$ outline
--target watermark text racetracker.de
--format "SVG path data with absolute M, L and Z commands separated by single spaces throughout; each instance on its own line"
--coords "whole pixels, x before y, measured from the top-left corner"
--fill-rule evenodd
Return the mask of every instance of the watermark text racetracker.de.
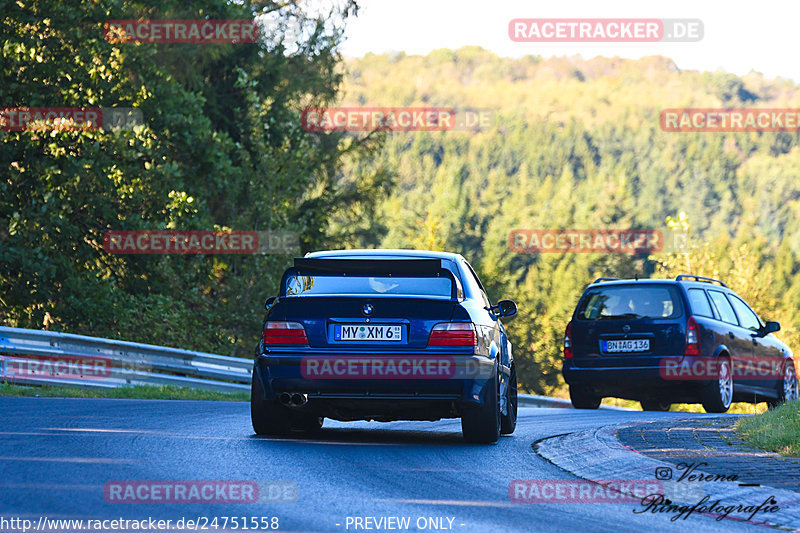
M 105 232 L 102 248 L 108 253 L 115 254 L 287 254 L 299 252 L 299 237 L 296 232 L 286 231 L 243 231 L 221 230 L 136 230 L 128 231 L 119 230 Z
M 16 107 L 14 108 L 0 108 L 0 131 L 80 131 L 130 129 L 143 124 L 143 116 L 141 110 L 134 108 L 126 108 L 108 107 L 100 108 L 78 107 Z
M 664 232 L 653 229 L 515 229 L 510 232 L 508 240 L 510 250 L 515 253 L 653 253 L 662 251 L 665 246 Z
M 512 481 L 508 487 L 508 496 L 511 501 L 521 503 L 636 503 L 649 495 L 663 493 L 663 488 L 661 482 L 652 480 L 618 479 L 600 480 L 596 481 L 561 479 L 518 479 Z
M 259 25 L 257 20 L 208 20 L 204 19 L 190 20 L 145 20 L 129 19 L 127 20 L 109 20 L 104 23 L 104 37 L 107 41 L 115 43 L 253 43 L 257 41 L 259 34 Z
M 410 379 L 428 380 L 447 379 L 471 379 L 488 378 L 492 371 L 491 365 L 482 365 L 472 358 L 459 358 L 444 355 L 433 357 L 418 356 L 400 357 L 367 357 L 349 356 L 345 357 L 331 356 L 310 356 L 302 358 L 300 366 L 301 375 L 306 379 L 325 379 L 329 380 L 344 379 L 384 380 L 389 379 L 405 380 Z
M 769 381 L 775 381 L 784 378 L 787 364 L 792 364 L 790 360 L 785 360 L 779 357 L 772 357 L 753 355 L 740 355 L 730 360 L 706 356 L 671 356 L 663 357 L 659 362 L 659 373 L 662 379 L 678 381 L 713 380 L 719 379 L 720 372 L 723 365 L 729 365 L 734 381 L 762 380 Z
M 299 490 L 297 483 L 292 481 L 217 480 L 121 480 L 106 482 L 103 490 L 105 502 L 113 504 L 254 504 L 258 503 L 269 504 L 294 503 L 298 500 Z
M 19 379 L 32 380 L 54 378 L 76 380 L 87 380 L 106 379 L 111 377 L 113 364 L 111 359 L 101 356 L 77 355 L 44 355 L 12 354 L 0 356 L 0 378 L 12 380 Z
M 312 132 L 371 132 L 375 131 L 392 132 L 435 131 L 476 131 L 488 129 L 496 123 L 495 111 L 490 109 L 457 109 L 453 107 L 396 107 L 359 106 L 351 107 L 307 108 L 300 113 L 301 129 Z
M 558 43 L 576 42 L 581 43 L 618 43 L 627 42 L 631 43 L 654 42 L 696 42 L 702 40 L 704 33 L 704 25 L 700 19 L 664 19 L 588 18 L 515 18 L 508 23 L 508 33 L 511 40 L 517 42 Z
M 800 108 L 671 108 L 662 110 L 659 117 L 661 130 L 666 132 L 800 132 Z

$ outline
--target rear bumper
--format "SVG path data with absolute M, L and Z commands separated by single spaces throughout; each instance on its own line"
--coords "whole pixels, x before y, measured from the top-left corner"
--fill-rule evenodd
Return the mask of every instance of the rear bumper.
M 353 378 L 346 375 L 327 375 L 321 378 L 309 375 L 307 360 L 315 358 L 329 358 L 342 361 L 385 358 L 394 360 L 419 359 L 421 354 L 379 354 L 305 353 L 301 354 L 262 354 L 255 359 L 255 377 L 261 381 L 266 401 L 276 401 L 282 392 L 307 394 L 308 403 L 296 409 L 342 420 L 354 420 L 363 418 L 379 420 L 417 419 L 428 420 L 459 416 L 463 409 L 482 405 L 486 396 L 487 385 L 494 377 L 495 360 L 479 355 L 441 354 L 424 356 L 426 360 L 445 360 L 461 369 L 448 377 L 407 377 L 400 374 L 388 378 L 375 376 L 367 378 Z
M 599 366 L 595 361 L 592 367 L 580 366 L 580 362 L 573 359 L 564 359 L 562 369 L 563 377 L 568 385 L 583 387 L 599 395 L 637 400 L 654 396 L 667 396 L 678 401 L 694 402 L 698 400 L 700 389 L 709 382 L 702 380 L 684 380 L 665 376 L 665 372 L 656 361 L 642 360 L 637 366 L 637 360 L 624 360 L 625 366 L 608 364 L 607 366 Z

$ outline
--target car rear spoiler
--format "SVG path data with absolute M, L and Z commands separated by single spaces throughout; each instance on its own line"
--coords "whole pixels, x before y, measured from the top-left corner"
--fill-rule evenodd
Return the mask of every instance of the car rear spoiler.
M 316 275 L 341 276 L 392 276 L 415 277 L 445 277 L 450 279 L 452 283 L 451 299 L 456 301 L 464 297 L 463 289 L 459 278 L 450 270 L 442 266 L 442 260 L 438 259 L 341 259 L 319 258 L 294 258 L 294 265 L 285 271 L 281 280 L 280 295 L 284 295 L 287 279 L 291 275 L 311 276 Z
M 294 270 L 300 274 L 354 275 L 385 275 L 420 276 L 424 277 L 431 276 L 440 276 L 444 272 L 448 276 L 448 271 L 442 267 L 441 260 L 435 259 L 351 259 L 300 258 L 294 258 Z

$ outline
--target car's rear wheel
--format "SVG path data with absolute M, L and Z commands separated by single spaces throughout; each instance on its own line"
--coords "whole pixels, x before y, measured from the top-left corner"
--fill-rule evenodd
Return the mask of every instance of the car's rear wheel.
M 569 390 L 571 402 L 574 408 L 579 409 L 597 409 L 603 398 L 591 392 L 584 387 L 574 385 L 570 385 Z
M 671 407 L 671 403 L 660 399 L 654 398 L 650 398 L 648 399 L 644 399 L 640 401 L 641 406 L 644 411 L 668 411 Z
M 775 400 L 770 400 L 767 402 L 770 408 L 776 407 L 787 401 L 797 400 L 799 395 L 798 384 L 798 379 L 792 362 L 788 362 L 783 365 L 782 379 L 778 382 L 777 389 L 778 398 Z
M 488 381 L 483 404 L 478 407 L 466 408 L 462 414 L 461 421 L 463 438 L 467 443 L 494 443 L 499 439 L 501 427 L 501 421 L 499 399 L 499 383 L 497 370 L 495 370 L 493 377 Z
M 288 433 L 290 427 L 288 410 L 282 406 L 275 400 L 269 401 L 264 399 L 263 389 L 259 378 L 254 370 L 252 375 L 251 396 L 251 420 L 253 429 L 257 435 L 282 435 Z
M 518 397 L 517 380 L 515 367 L 512 363 L 508 386 L 506 390 L 506 400 L 507 414 L 501 416 L 501 435 L 512 434 L 515 430 L 517 421 L 518 401 Z
M 725 357 L 719 357 L 717 367 L 717 379 L 712 381 L 706 385 L 702 392 L 702 404 L 706 413 L 722 413 L 727 411 L 732 403 L 734 382 L 729 359 Z

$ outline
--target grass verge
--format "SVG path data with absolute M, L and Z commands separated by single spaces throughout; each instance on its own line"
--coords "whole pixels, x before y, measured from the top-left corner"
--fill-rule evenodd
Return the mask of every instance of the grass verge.
M 777 408 L 758 415 L 746 418 L 737 422 L 735 428 L 739 436 L 750 445 L 757 448 L 778 453 L 785 456 L 800 457 L 800 400 L 781 405 Z
M 192 400 L 241 401 L 249 401 L 249 392 L 232 393 L 217 392 L 172 386 L 138 386 L 103 389 L 92 389 L 76 387 L 67 387 L 46 385 L 42 386 L 23 386 L 2 382 L 0 386 L 0 397 L 37 397 L 102 398 L 147 399 Z

